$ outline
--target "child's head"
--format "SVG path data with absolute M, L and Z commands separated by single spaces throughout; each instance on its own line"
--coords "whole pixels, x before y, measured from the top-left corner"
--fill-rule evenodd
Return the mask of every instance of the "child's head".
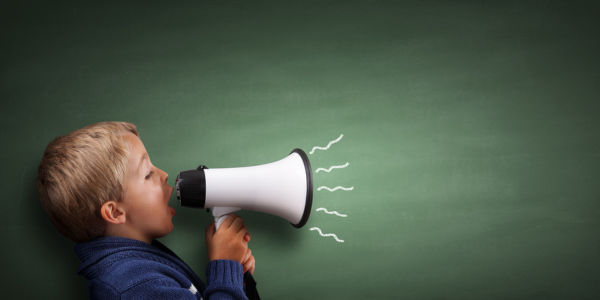
M 55 139 L 47 146 L 38 170 L 36 184 L 43 208 L 61 233 L 74 241 L 83 242 L 105 235 L 114 235 L 132 238 L 148 242 L 152 239 L 168 234 L 173 229 L 172 218 L 175 211 L 167 205 L 173 189 L 167 183 L 168 174 L 152 165 L 145 148 L 140 139 L 135 125 L 123 122 L 103 122 L 90 125 Z

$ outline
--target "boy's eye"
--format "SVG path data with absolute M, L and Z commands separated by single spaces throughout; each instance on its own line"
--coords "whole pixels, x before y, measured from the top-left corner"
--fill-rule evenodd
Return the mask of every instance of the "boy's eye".
M 145 179 L 148 179 L 152 176 L 153 172 L 154 171 L 150 171 L 148 174 L 148 175 L 145 176 Z

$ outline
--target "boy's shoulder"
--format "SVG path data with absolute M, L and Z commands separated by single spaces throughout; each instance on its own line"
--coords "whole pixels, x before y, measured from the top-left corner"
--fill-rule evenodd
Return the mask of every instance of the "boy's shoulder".
M 100 292 L 119 295 L 143 287 L 144 291 L 151 289 L 166 289 L 171 288 L 176 289 L 196 287 L 192 281 L 196 281 L 196 285 L 202 284 L 192 270 L 169 250 L 161 244 L 155 245 L 149 245 L 143 242 L 119 237 L 103 237 L 87 243 L 79 244 L 74 248 L 81 261 L 78 273 L 90 281 L 90 293 Z

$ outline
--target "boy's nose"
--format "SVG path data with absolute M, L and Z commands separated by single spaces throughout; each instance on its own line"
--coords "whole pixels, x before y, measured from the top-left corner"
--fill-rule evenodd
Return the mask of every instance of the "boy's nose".
M 161 169 L 158 169 L 161 175 L 162 181 L 166 184 L 169 177 L 167 173 Z

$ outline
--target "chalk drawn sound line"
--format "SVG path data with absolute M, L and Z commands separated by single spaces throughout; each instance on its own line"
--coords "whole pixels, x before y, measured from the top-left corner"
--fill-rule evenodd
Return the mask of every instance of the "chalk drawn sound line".
M 315 230 L 318 231 L 319 234 L 324 237 L 333 237 L 338 243 L 342 243 L 345 241 L 340 239 L 335 234 L 331 233 L 323 234 L 323 233 L 320 228 L 316 227 L 311 227 L 310 230 L 311 231 Z
M 326 147 L 322 147 L 318 146 L 313 147 L 311 151 L 308 153 L 312 155 L 315 151 L 316 150 L 328 150 L 332 144 L 334 144 L 338 142 L 342 139 L 344 135 L 342 133 L 338 138 L 329 142 Z
M 340 169 L 345 168 L 349 166 L 349 162 L 344 163 L 346 164 L 340 165 L 336 165 L 332 166 L 328 169 L 322 168 L 318 168 L 316 171 L 316 173 L 323 171 L 328 173 L 332 171 L 334 169 Z
M 318 211 L 322 211 L 326 213 L 327 214 L 340 216 L 338 217 L 345 217 L 349 216 L 346 214 L 342 214 L 336 211 L 329 211 L 325 208 L 319 208 L 315 210 Z
M 353 186 L 349 187 L 335 186 L 337 187 L 331 188 L 330 188 L 326 186 L 321 186 L 317 188 L 317 191 L 326 190 L 333 192 L 337 190 L 351 191 L 355 188 Z

